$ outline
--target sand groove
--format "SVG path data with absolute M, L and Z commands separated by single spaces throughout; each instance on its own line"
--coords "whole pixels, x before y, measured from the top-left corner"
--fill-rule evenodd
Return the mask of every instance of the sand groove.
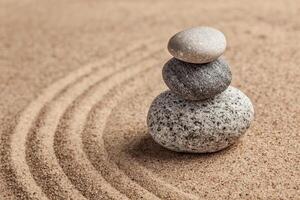
M 73 72 L 67 76 L 59 80 L 44 90 L 41 95 L 26 108 L 22 113 L 19 119 L 19 122 L 11 136 L 10 141 L 10 145 L 8 151 L 10 153 L 10 157 L 8 161 L 10 166 L 10 170 L 14 173 L 14 176 L 16 180 L 12 180 L 19 186 L 21 191 L 29 198 L 36 199 L 47 199 L 47 196 L 43 192 L 39 185 L 37 185 L 35 181 L 32 177 L 29 167 L 26 163 L 26 145 L 27 133 L 31 130 L 31 126 L 39 114 L 41 110 L 47 102 L 51 101 L 59 92 L 64 90 L 64 88 L 76 81 L 76 80 L 88 75 L 98 68 L 104 63 L 114 60 L 116 56 L 114 55 L 109 55 L 97 63 L 90 64 Z M 124 50 L 120 52 L 118 56 L 127 56 L 128 52 L 140 49 L 141 47 L 141 42 L 136 45 L 130 46 L 129 48 Z
M 53 147 L 54 134 L 60 118 L 63 114 L 65 110 L 73 101 L 75 99 L 88 88 L 95 84 L 99 84 L 103 82 L 114 73 L 113 67 L 106 69 L 102 68 L 78 82 L 74 84 L 69 88 L 65 90 L 61 94 L 45 107 L 45 110 L 39 118 L 39 122 L 37 124 L 36 132 L 32 133 L 28 145 L 30 152 L 35 152 L 27 154 L 33 155 L 30 160 L 31 169 L 34 176 L 37 181 L 40 182 L 47 192 L 53 196 L 55 193 L 57 198 L 63 194 L 67 186 L 72 184 L 66 184 L 67 181 L 63 181 L 64 174 L 55 157 Z M 107 186 L 106 182 L 100 178 L 99 181 L 99 185 L 103 194 L 111 194 L 108 198 L 115 198 L 118 193 L 112 188 Z M 116 68 L 126 68 L 128 63 L 127 59 L 120 60 L 122 64 Z M 83 189 L 86 187 L 78 186 L 81 191 L 88 191 L 89 188 Z M 141 54 L 138 52 L 132 53 L 136 58 L 143 59 L 134 54 Z M 50 178 L 44 177 L 44 175 L 54 174 Z M 73 195 L 72 190 L 71 190 L 68 195 Z M 110 193 L 102 191 L 112 191 Z
M 116 83 L 120 84 L 127 79 L 142 72 L 144 70 L 152 66 L 155 59 L 151 58 L 140 62 L 135 63 L 132 67 L 121 72 L 112 77 L 103 84 L 98 85 L 86 94 L 82 95 L 82 101 L 77 101 L 66 113 L 64 123 L 60 123 L 65 127 L 59 127 L 60 132 L 57 132 L 56 139 L 56 148 L 60 163 L 68 175 L 74 182 L 74 184 L 83 183 L 85 184 L 79 186 L 85 194 L 90 198 L 92 198 L 93 194 L 99 190 L 98 187 L 100 187 L 95 180 L 99 176 L 99 172 L 93 167 L 83 151 L 82 150 L 81 133 L 85 123 L 87 115 L 89 112 L 91 107 L 99 101 L 110 89 L 114 87 Z M 129 191 L 133 191 L 137 198 L 156 199 L 150 192 L 149 194 L 142 188 L 138 188 L 138 185 L 131 183 L 129 178 L 125 176 L 126 182 L 122 182 L 126 188 L 130 187 Z M 84 186 L 86 185 L 93 186 L 94 191 L 90 191 Z M 101 149 L 95 149 L 95 153 L 102 154 Z M 122 193 L 129 193 L 125 190 L 121 190 Z M 106 173 L 113 173 L 110 171 L 106 171 Z M 107 177 L 103 173 L 101 176 Z M 111 185 L 115 183 L 109 181 Z M 79 172 L 81 176 L 77 176 Z M 103 115 L 104 120 L 106 115 Z
M 133 179 L 143 187 L 152 192 L 163 199 L 170 199 L 177 200 L 175 199 L 188 200 L 193 200 L 200 199 L 194 195 L 187 193 L 184 192 L 162 180 L 157 177 L 142 166 L 128 156 L 124 156 L 120 155 L 120 163 L 119 165 L 121 170 L 123 170 L 127 175 L 127 176 L 132 178 Z M 124 158 L 128 159 L 126 160 L 122 159 Z

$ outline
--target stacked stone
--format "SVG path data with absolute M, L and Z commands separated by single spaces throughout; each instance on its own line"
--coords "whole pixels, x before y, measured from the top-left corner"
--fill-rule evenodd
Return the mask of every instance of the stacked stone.
M 226 39 L 222 32 L 210 27 L 196 27 L 179 32 L 169 40 L 168 47 L 170 54 L 175 56 L 164 65 L 162 73 L 164 81 L 170 90 L 164 92 L 155 98 L 150 107 L 147 118 L 147 123 L 150 133 L 155 141 L 164 147 L 174 151 L 183 152 L 202 153 L 218 151 L 227 147 L 234 143 L 237 139 L 245 133 L 254 117 L 254 110 L 251 101 L 246 95 L 236 88 L 229 86 L 232 78 L 230 67 L 226 61 L 221 56 L 224 52 L 226 48 Z

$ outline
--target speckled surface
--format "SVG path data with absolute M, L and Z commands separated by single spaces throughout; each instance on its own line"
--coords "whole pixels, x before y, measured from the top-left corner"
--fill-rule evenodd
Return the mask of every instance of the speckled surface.
M 216 59 L 223 54 L 226 48 L 226 39 L 223 33 L 218 30 L 214 28 L 210 27 L 200 26 L 202 27 L 195 27 L 187 29 L 177 33 L 169 40 L 168 47 L 169 53 L 178 59 L 186 62 L 195 63 L 207 63 L 212 61 Z
M 239 90 L 233 87 L 229 87 L 228 89 L 219 95 L 212 99 L 201 101 L 186 101 L 170 91 L 163 92 L 153 101 L 148 114 L 147 122 L 149 129 L 149 131 L 155 141 L 167 148 L 171 150 L 182 152 L 202 153 L 218 151 L 227 147 L 235 142 L 249 128 L 250 124 L 254 117 L 254 110 L 251 102 L 248 97 Z
M 163 69 L 162 74 L 164 81 L 171 91 L 175 92 L 183 98 L 191 100 L 201 100 L 210 98 L 222 92 L 229 86 L 231 82 L 232 76 L 228 63 L 222 58 L 220 58 L 215 61 L 205 64 L 197 64 L 187 63 L 179 60 L 175 58 L 171 58 L 164 66 Z

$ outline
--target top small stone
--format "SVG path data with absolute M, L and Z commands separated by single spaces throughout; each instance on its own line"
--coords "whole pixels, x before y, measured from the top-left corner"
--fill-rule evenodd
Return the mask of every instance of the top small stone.
M 184 30 L 176 34 L 169 40 L 168 45 L 168 49 L 171 55 L 180 60 L 191 63 L 207 63 L 217 59 L 217 58 L 223 54 L 226 48 L 226 39 L 223 33 L 216 29 L 210 27 L 206 27 L 196 27 Z

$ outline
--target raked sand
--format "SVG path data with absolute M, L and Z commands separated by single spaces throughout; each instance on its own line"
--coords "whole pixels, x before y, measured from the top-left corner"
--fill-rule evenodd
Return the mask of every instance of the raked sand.
M 300 195 L 300 146 L 300 50 L 300 4 L 296 1 L 220 1 L 162 1 L 158 0 L 66 1 L 2 0 L 0 4 L 0 189 L 0 199 L 125 199 L 179 199 L 297 199 Z M 188 26 L 206 25 L 221 29 L 227 37 L 228 45 L 225 55 L 230 64 L 233 75 L 233 84 L 249 96 L 254 104 L 256 117 L 250 129 L 238 143 L 223 151 L 214 154 L 194 155 L 171 152 L 155 144 L 147 132 L 145 119 L 149 106 L 154 97 L 166 89 L 161 76 L 162 65 L 171 57 L 166 48 L 169 37 Z

